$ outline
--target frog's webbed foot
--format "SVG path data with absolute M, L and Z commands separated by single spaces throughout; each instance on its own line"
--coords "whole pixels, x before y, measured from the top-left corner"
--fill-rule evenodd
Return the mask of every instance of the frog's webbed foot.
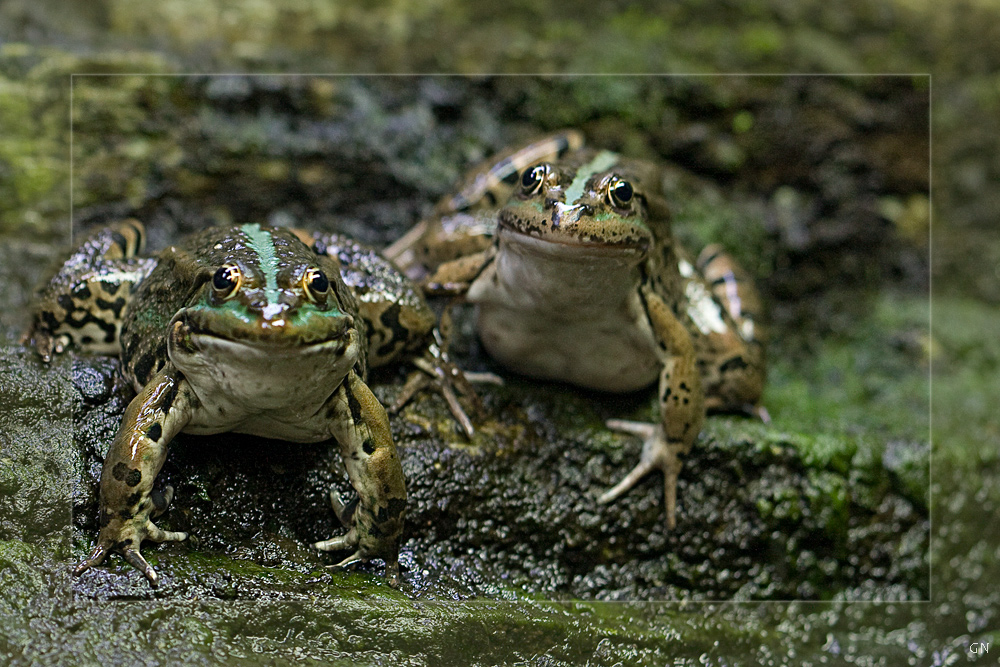
M 101 531 L 97 544 L 91 554 L 72 571 L 75 576 L 79 576 L 89 569 L 101 564 L 111 552 L 118 551 L 129 564 L 142 573 L 154 588 L 158 586 L 158 575 L 154 569 L 141 554 L 139 547 L 144 538 L 159 543 L 170 541 L 182 541 L 188 538 L 187 532 L 162 531 L 150 519 L 140 519 L 137 526 L 132 522 L 121 523 L 116 529 L 110 524 Z M 172 496 L 172 488 L 168 487 L 165 493 L 168 499 Z M 166 509 L 165 504 L 160 512 Z
M 477 417 L 483 413 L 483 406 L 470 381 L 501 383 L 500 378 L 490 373 L 465 373 L 448 357 L 446 339 L 439 328 L 434 328 L 433 333 L 433 341 L 427 348 L 424 355 L 413 360 L 417 370 L 412 372 L 389 412 L 397 412 L 411 400 L 419 392 L 429 387 L 439 392 L 447 403 L 450 411 L 468 439 L 474 435 L 474 428 L 471 420 L 458 399 L 458 393 L 467 399 Z
M 63 353 L 70 343 L 69 337 L 65 335 L 55 336 L 41 320 L 36 320 L 28 331 L 21 336 L 20 343 L 25 346 L 34 347 L 43 362 L 50 363 L 55 355 Z
M 320 542 L 315 543 L 316 548 L 323 551 L 335 551 L 351 549 L 356 549 L 353 553 L 340 562 L 326 567 L 333 570 L 342 569 L 352 564 L 369 559 L 357 546 L 357 539 L 352 531 L 343 536 Z M 397 556 L 393 558 L 385 558 L 385 574 L 388 584 L 394 588 L 398 588 L 400 583 L 400 570 Z
M 345 504 L 336 489 L 330 489 L 330 499 L 335 513 L 342 525 L 349 529 L 346 534 L 314 543 L 314 547 L 321 551 L 334 551 L 355 550 L 342 561 L 327 567 L 331 569 L 342 569 L 356 562 L 365 560 L 369 557 L 359 547 L 359 542 L 357 530 L 354 526 L 354 514 L 359 502 L 358 497 Z M 398 587 L 400 579 L 399 574 L 398 554 L 388 557 L 382 557 L 385 563 L 388 582 L 393 588 Z
M 677 480 L 683 465 L 679 455 L 685 452 L 687 448 L 679 443 L 673 444 L 668 441 L 662 425 L 622 420 L 607 420 L 606 425 L 611 429 L 631 434 L 643 438 L 644 443 L 640 461 L 620 482 L 600 496 L 598 502 L 605 504 L 613 501 L 629 490 L 649 473 L 655 470 L 661 470 L 664 475 L 664 491 L 668 528 L 673 529 L 676 525 Z

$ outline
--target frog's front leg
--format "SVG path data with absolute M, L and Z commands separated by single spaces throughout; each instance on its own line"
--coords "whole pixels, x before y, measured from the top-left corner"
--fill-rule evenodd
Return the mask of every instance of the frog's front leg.
M 336 494 L 332 494 L 337 515 L 349 530 L 345 535 L 314 543 L 316 548 L 325 551 L 355 549 L 354 553 L 335 566 L 342 567 L 359 560 L 365 560 L 375 557 L 383 559 L 390 584 L 396 586 L 399 580 L 398 556 L 406 507 L 406 490 L 401 464 L 392 439 L 386 412 L 367 386 L 352 370 L 326 405 L 331 419 L 331 431 L 340 444 L 341 454 L 352 486 L 358 494 L 358 503 L 345 506 Z
M 97 544 L 90 556 L 76 567 L 73 574 L 78 575 L 99 564 L 112 552 L 119 552 L 129 564 L 141 571 L 154 587 L 158 584 L 157 574 L 141 555 L 140 546 L 144 538 L 155 542 L 180 541 L 187 538 L 187 533 L 163 531 L 150 520 L 166 509 L 172 495 L 172 489 L 168 487 L 163 495 L 153 493 L 153 483 L 165 460 L 168 442 L 188 423 L 196 399 L 187 382 L 176 370 L 169 366 L 154 377 L 128 406 L 121 426 L 106 456 L 101 477 L 100 492 L 99 534 Z
M 681 456 L 687 453 L 701 430 L 705 415 L 704 397 L 693 344 L 689 332 L 664 301 L 651 290 L 643 289 L 643 301 L 664 362 L 659 381 L 661 421 L 658 425 L 618 420 L 608 420 L 607 427 L 640 436 L 645 440 L 640 461 L 626 477 L 599 498 L 600 503 L 611 502 L 627 491 L 650 472 L 656 469 L 662 470 L 664 475 L 664 491 L 668 528 L 675 528 L 676 521 L 677 480 L 682 467 Z
M 497 245 L 495 241 L 490 247 L 483 251 L 461 258 L 444 263 L 430 276 L 423 281 L 421 285 L 425 293 L 436 296 L 448 295 L 461 297 L 467 294 L 473 282 L 491 268 L 497 253 Z

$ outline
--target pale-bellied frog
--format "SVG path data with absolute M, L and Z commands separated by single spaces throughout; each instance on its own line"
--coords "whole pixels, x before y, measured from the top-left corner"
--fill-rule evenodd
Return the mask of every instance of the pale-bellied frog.
M 626 158 L 612 152 L 577 148 L 582 139 L 576 131 L 565 131 L 503 155 L 494 165 L 477 172 L 495 175 L 491 183 L 513 190 L 502 208 L 491 207 L 486 184 L 479 188 L 480 202 L 467 196 L 438 206 L 454 219 L 467 221 L 455 230 L 434 220 L 388 250 L 411 276 L 424 276 L 428 292 L 461 295 L 478 306 L 477 329 L 486 351 L 498 361 L 521 374 L 611 392 L 634 392 L 658 381 L 660 420 L 655 424 L 610 419 L 607 426 L 644 438 L 641 460 L 620 482 L 600 497 L 601 503 L 615 500 L 653 469 L 663 470 L 667 526 L 675 527 L 677 480 L 685 456 L 701 429 L 707 411 L 744 411 L 766 415 L 757 405 L 765 382 L 764 331 L 759 322 L 760 302 L 755 289 L 732 259 L 717 246 L 708 246 L 694 263 L 673 236 L 659 168 L 650 162 Z M 525 164 L 529 159 L 548 153 L 540 162 Z M 509 174 L 520 163 L 520 178 Z M 473 250 L 456 256 L 455 247 Z M 478 246 L 467 238 L 479 234 Z
M 94 552 L 74 570 L 77 575 L 102 562 L 109 553 L 118 552 L 155 586 L 158 575 L 139 552 L 144 539 L 156 542 L 185 540 L 187 533 L 161 530 L 152 521 L 171 502 L 172 488 L 154 491 L 154 481 L 164 462 L 168 444 L 178 432 L 209 434 L 231 431 L 302 443 L 337 442 L 357 500 L 346 504 L 332 491 L 333 508 L 349 532 L 314 545 L 321 550 L 355 550 L 339 567 L 361 559 L 382 558 L 391 583 L 398 583 L 398 556 L 406 503 L 404 477 L 383 407 L 365 384 L 367 369 L 422 350 L 434 350 L 435 317 L 416 287 L 379 255 L 339 234 L 305 234 L 256 224 L 202 230 L 153 258 L 138 258 L 145 230 L 133 219 L 106 228 L 84 241 L 42 292 L 31 330 L 26 335 L 46 361 L 66 348 L 121 354 L 124 375 L 137 390 L 105 459 L 100 484 L 100 533 Z

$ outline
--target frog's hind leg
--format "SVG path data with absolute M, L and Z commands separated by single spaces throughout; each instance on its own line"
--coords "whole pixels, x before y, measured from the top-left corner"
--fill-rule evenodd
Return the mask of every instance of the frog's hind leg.
M 97 354 L 117 354 L 119 350 L 119 336 L 125 308 L 137 283 L 150 273 L 156 260 L 136 257 L 144 248 L 144 228 L 138 221 L 130 219 L 113 224 L 88 237 L 76 247 L 70 257 L 40 292 L 32 323 L 22 338 L 22 344 L 33 344 L 44 362 L 50 362 L 53 355 L 61 353 L 70 346 Z
M 696 267 L 710 287 L 714 296 L 727 312 L 734 325 L 734 332 L 727 335 L 710 334 L 706 343 L 708 350 L 701 350 L 699 362 L 705 382 L 706 406 L 708 410 L 722 412 L 744 412 L 768 421 L 767 411 L 759 404 L 766 372 L 764 347 L 767 339 L 767 332 L 763 324 L 761 300 L 758 292 L 742 267 L 717 243 L 703 248 L 696 262 Z

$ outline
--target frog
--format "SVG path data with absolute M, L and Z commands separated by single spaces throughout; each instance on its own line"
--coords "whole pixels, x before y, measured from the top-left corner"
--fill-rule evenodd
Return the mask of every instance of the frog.
M 140 552 L 140 543 L 184 541 L 188 533 L 160 529 L 153 520 L 167 511 L 174 489 L 153 487 L 170 443 L 177 433 L 212 434 L 231 431 L 299 443 L 336 443 L 357 499 L 345 503 L 334 489 L 329 499 L 347 533 L 313 544 L 319 551 L 352 551 L 336 568 L 363 560 L 382 559 L 390 585 L 399 585 L 399 552 L 406 508 L 406 483 L 385 410 L 366 383 L 368 369 L 413 355 L 442 380 L 459 374 L 441 351 L 435 316 L 417 286 L 373 250 L 342 234 L 301 231 L 253 223 L 203 229 L 152 257 L 142 257 L 146 230 L 138 220 L 128 219 L 105 227 L 84 240 L 43 289 L 23 342 L 33 345 L 44 363 L 67 350 L 120 355 L 123 376 L 136 391 L 103 463 L 99 489 L 99 535 L 92 553 L 73 570 L 77 576 L 102 563 L 110 553 L 118 553 L 156 588 L 159 577 Z
M 694 259 L 672 233 L 672 215 L 663 186 L 662 168 L 653 161 L 625 157 L 615 152 L 584 147 L 578 130 L 564 130 L 502 154 L 492 167 L 478 167 L 477 174 L 492 174 L 492 180 L 475 177 L 463 196 L 442 200 L 437 209 L 446 222 L 431 217 L 419 232 L 405 236 L 387 252 L 431 294 L 447 295 L 476 305 L 476 330 L 486 352 L 503 366 L 525 377 L 564 383 L 608 393 L 635 392 L 656 384 L 659 419 L 655 424 L 612 418 L 606 427 L 643 439 L 640 461 L 597 501 L 604 504 L 617 500 L 653 471 L 661 470 L 667 529 L 676 528 L 678 480 L 684 463 L 710 412 L 743 412 L 768 420 L 760 402 L 766 374 L 765 354 L 766 336 L 759 293 L 739 264 L 719 244 L 710 244 Z

